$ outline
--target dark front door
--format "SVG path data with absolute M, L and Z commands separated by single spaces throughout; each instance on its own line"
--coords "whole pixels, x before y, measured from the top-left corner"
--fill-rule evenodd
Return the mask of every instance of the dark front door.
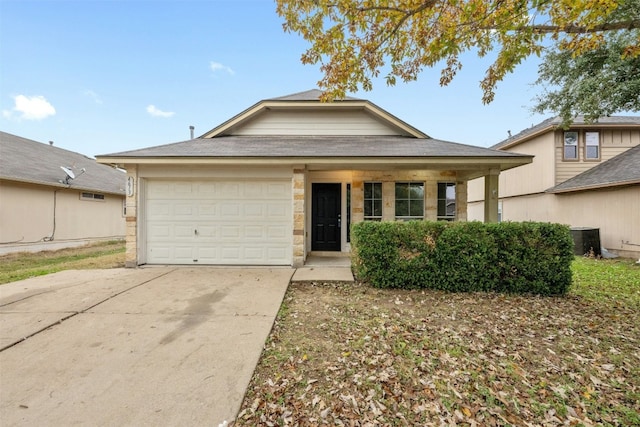
M 340 216 L 341 208 L 341 184 L 328 184 L 314 183 L 312 186 L 312 250 L 317 251 L 341 251 L 341 241 L 340 236 L 341 220 Z

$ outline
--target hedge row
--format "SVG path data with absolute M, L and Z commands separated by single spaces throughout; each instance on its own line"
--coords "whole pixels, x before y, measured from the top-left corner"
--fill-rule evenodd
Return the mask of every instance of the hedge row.
M 478 291 L 551 295 L 565 294 L 571 284 L 572 276 L 570 268 L 573 257 L 573 244 L 568 225 L 532 222 L 487 224 L 477 222 L 442 222 L 414 221 L 410 222 L 364 222 L 353 224 L 351 234 L 352 256 L 354 272 L 358 279 L 380 288 L 426 288 L 453 291 Z

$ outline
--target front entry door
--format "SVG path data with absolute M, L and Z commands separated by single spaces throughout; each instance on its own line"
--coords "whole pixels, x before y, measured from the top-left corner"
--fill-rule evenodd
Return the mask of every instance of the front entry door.
M 313 183 L 312 188 L 312 251 L 341 251 L 341 220 L 340 216 L 341 210 L 341 184 L 335 184 Z

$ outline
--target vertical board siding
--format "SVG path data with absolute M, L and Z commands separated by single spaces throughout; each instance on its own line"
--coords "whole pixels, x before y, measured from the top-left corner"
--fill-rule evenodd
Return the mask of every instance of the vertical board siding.
M 584 160 L 584 130 L 579 130 L 579 159 L 572 161 L 563 161 L 563 131 L 558 131 L 555 135 L 555 148 L 556 174 L 555 185 L 559 184 L 591 168 L 624 152 L 630 148 L 640 144 L 640 130 L 610 129 L 602 130 L 594 129 L 594 131 L 600 131 L 601 138 L 600 155 L 600 160 Z

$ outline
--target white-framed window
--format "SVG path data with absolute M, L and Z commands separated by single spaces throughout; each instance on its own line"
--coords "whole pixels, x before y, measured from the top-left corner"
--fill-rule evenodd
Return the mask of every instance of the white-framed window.
M 83 200 L 105 201 L 105 194 L 86 192 L 81 192 L 80 195 L 80 199 Z
M 578 132 L 574 131 L 565 131 L 563 137 L 563 160 L 578 160 Z
M 382 183 L 378 182 L 364 182 L 364 220 L 381 221 L 382 217 Z
M 594 131 L 590 131 L 585 133 L 585 154 L 584 156 L 585 160 L 600 160 L 600 132 Z
M 424 182 L 400 182 L 395 184 L 395 214 L 396 220 L 420 220 L 424 219 Z
M 437 219 L 444 221 L 454 221 L 456 218 L 456 184 L 451 182 L 438 182 L 437 205 Z

